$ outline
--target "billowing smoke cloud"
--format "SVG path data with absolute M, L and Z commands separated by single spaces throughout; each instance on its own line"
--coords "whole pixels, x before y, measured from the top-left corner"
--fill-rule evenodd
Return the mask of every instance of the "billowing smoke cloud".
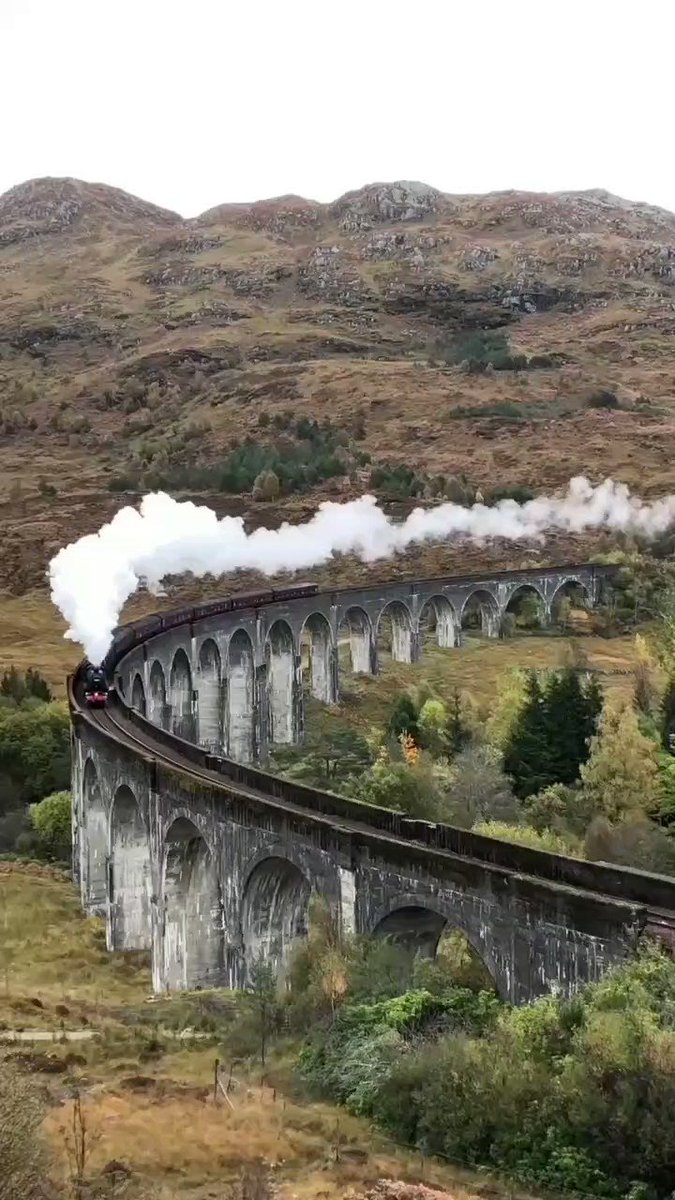
M 635 531 L 652 538 L 675 524 L 675 495 L 648 503 L 630 495 L 627 486 L 608 480 L 595 488 L 583 477 L 572 479 L 564 496 L 541 496 L 521 504 L 507 498 L 491 508 L 479 503 L 467 508 L 452 502 L 414 511 L 400 524 L 385 515 L 371 495 L 346 503 L 323 502 L 309 522 L 297 525 L 284 524 L 275 532 L 261 528 L 247 535 L 242 519 L 227 516 L 219 520 L 213 510 L 158 493 L 144 497 L 139 508 L 125 507 L 96 534 L 85 536 L 60 551 L 48 566 L 53 600 L 70 626 L 65 636 L 82 644 L 89 660 L 99 663 L 107 651 L 123 605 L 141 583 L 157 593 L 165 576 L 190 572 L 196 576 L 225 574 L 239 569 L 255 569 L 270 577 L 282 571 L 305 570 L 323 564 L 335 554 L 354 554 L 366 562 L 389 558 L 413 543 L 444 541 L 466 537 L 478 542 L 496 538 L 518 541 L 541 540 L 549 530 L 579 532 L 588 529 Z

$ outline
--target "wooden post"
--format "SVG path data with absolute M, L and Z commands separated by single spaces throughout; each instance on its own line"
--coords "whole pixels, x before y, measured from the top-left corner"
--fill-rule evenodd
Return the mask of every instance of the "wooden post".
M 219 1068 L 219 1060 L 217 1057 L 214 1062 L 214 1075 L 213 1096 L 214 1104 L 217 1104 L 218 1100 L 218 1090 Z

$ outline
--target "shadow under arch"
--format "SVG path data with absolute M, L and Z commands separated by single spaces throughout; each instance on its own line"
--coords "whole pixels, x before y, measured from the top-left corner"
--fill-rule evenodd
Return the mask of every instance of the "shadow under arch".
M 159 727 L 168 731 L 169 727 L 169 711 L 167 703 L 165 673 L 159 661 L 155 659 L 151 666 L 149 678 L 149 693 L 147 711 L 148 719 Z
M 81 822 L 83 830 L 82 846 L 84 847 L 83 877 L 84 887 L 84 902 L 87 912 L 106 915 L 108 888 L 107 884 L 108 818 L 107 808 L 103 800 L 100 782 L 96 766 L 92 758 L 87 756 L 84 766 L 82 785 L 82 801 Z
M 242 936 L 244 949 L 246 975 L 249 982 L 251 968 L 258 959 L 270 964 L 279 978 L 283 979 L 295 943 L 307 934 L 309 901 L 311 892 L 310 883 L 301 869 L 289 859 L 276 855 L 271 855 L 258 861 L 250 870 L 244 886 L 241 913 Z
M 506 981 L 502 981 L 491 955 L 477 937 L 461 923 L 445 915 L 438 906 L 414 895 L 394 897 L 376 916 L 372 926 L 372 937 L 388 940 L 412 956 L 417 955 L 429 959 L 440 958 L 446 938 L 455 952 L 459 941 L 472 958 L 472 975 L 482 988 L 489 990 L 494 990 L 506 1000 L 508 991 Z
M 228 754 L 234 759 L 245 763 L 253 760 L 255 751 L 255 724 L 254 707 L 255 685 L 254 651 L 251 639 L 245 630 L 239 629 L 232 634 L 229 642 L 227 655 L 227 687 L 225 733 Z
M 139 804 L 132 789 L 122 784 L 115 792 L 110 816 L 110 856 L 109 879 L 110 923 L 112 948 L 122 950 L 149 949 L 152 943 L 150 898 L 151 890 L 151 873 L 149 839 Z
M 164 955 L 164 979 L 167 990 L 190 990 L 201 987 L 214 987 L 222 983 L 224 971 L 224 944 L 223 909 L 215 858 L 198 828 L 187 817 L 178 817 L 168 829 L 165 841 L 163 873 L 164 921 L 163 947 Z
M 439 648 L 454 648 L 459 644 L 460 636 L 460 619 L 454 607 L 448 599 L 441 595 L 435 595 L 428 598 L 421 609 L 419 623 L 423 643 L 432 637 Z
M 372 622 L 366 611 L 358 606 L 350 606 L 343 614 L 339 622 L 337 652 L 339 665 L 342 670 L 354 674 L 374 674 L 374 650 L 375 642 Z
M 394 600 L 387 603 L 378 615 L 375 632 L 378 660 L 380 664 L 388 660 L 396 662 L 410 663 L 412 659 L 412 642 L 413 624 L 411 611 L 402 600 Z
M 275 744 L 293 744 L 297 739 L 296 707 L 295 698 L 295 645 L 292 630 L 286 621 L 279 619 L 272 624 L 265 639 L 265 656 L 267 693 L 269 720 L 269 741 Z
M 146 701 L 145 690 L 142 678 L 139 672 L 135 673 L 133 681 L 131 695 L 131 706 L 142 715 L 146 717 Z
M 523 583 L 514 589 L 510 595 L 504 611 L 505 624 L 507 625 L 506 632 L 510 632 L 508 626 L 512 626 L 512 631 L 519 629 L 528 630 L 542 628 L 546 620 L 546 598 L 536 585 L 529 583 Z
M 300 633 L 299 646 L 303 684 L 307 686 L 312 697 L 325 704 L 334 703 L 336 698 L 332 666 L 333 658 L 333 637 L 329 622 L 322 613 L 316 612 L 309 615 L 304 622 Z
M 460 616 L 461 630 L 478 631 L 483 637 L 497 637 L 499 632 L 499 609 L 496 599 L 487 589 L 479 588 L 467 595 L 461 611 Z
M 564 580 L 558 587 L 551 598 L 550 611 L 552 624 L 563 625 L 568 623 L 568 611 L 570 616 L 574 613 L 578 614 L 577 619 L 572 620 L 572 624 L 582 624 L 578 617 L 583 617 L 583 623 L 587 621 L 588 617 L 584 615 L 591 606 L 592 598 L 590 591 L 586 585 L 576 577 L 570 576 Z
M 217 751 L 222 749 L 223 743 L 224 710 L 223 699 L 223 678 L 220 652 L 214 639 L 208 638 L 201 643 L 198 659 L 197 682 L 197 704 L 198 738 L 200 744 L 208 749 Z
M 193 711 L 193 694 L 192 673 L 189 660 L 185 650 L 179 647 L 174 654 L 170 674 L 170 689 L 172 724 L 172 732 L 183 739 L 190 741 L 195 741 L 195 733 Z

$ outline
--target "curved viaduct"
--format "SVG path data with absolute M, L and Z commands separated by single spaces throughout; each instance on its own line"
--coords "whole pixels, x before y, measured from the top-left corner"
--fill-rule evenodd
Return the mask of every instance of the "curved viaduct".
M 323 702 L 335 701 L 339 694 L 338 640 L 349 648 L 353 671 L 376 673 L 384 639 L 392 659 L 414 662 L 421 655 L 425 627 L 451 653 L 470 615 L 486 636 L 498 636 L 504 614 L 524 589 L 536 595 L 544 622 L 570 586 L 583 589 L 590 604 L 596 603 L 611 569 L 591 565 L 387 584 L 263 603 L 242 600 L 235 612 L 228 600 L 197 621 L 193 609 L 165 617 L 166 628 L 149 637 L 149 620 L 118 630 L 106 663 L 115 683 L 105 710 L 90 710 L 84 704 L 80 671 L 68 681 L 73 730 L 73 856 L 85 911 L 105 916 L 110 950 L 150 949 L 154 991 L 246 985 L 250 965 L 260 953 L 282 969 L 294 940 L 305 932 L 310 894 L 317 891 L 327 899 L 346 931 L 389 934 L 432 954 L 446 925 L 461 930 L 481 957 L 503 997 L 518 1004 L 548 991 L 568 993 L 632 953 L 646 931 L 670 938 L 675 927 L 675 879 L 574 860 L 505 843 L 443 825 L 433 825 L 285 780 L 261 770 L 269 745 L 297 741 L 303 732 L 303 683 Z

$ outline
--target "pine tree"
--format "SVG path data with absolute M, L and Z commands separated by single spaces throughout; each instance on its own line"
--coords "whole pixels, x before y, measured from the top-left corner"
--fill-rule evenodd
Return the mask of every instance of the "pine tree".
M 459 755 L 471 740 L 471 730 L 463 718 L 463 709 L 461 697 L 459 691 L 455 689 L 452 699 L 448 718 L 446 724 L 446 739 L 449 753 L 453 756 Z
M 637 716 L 633 708 L 625 702 L 605 706 L 600 721 L 597 734 L 591 739 L 589 760 L 581 767 L 581 777 L 584 794 L 593 811 L 613 823 L 636 815 L 654 812 L 660 800 L 659 788 L 660 784 L 656 744 L 640 731 Z
M 539 791 L 551 781 L 550 758 L 550 738 L 549 719 L 544 695 L 536 671 L 530 671 L 527 677 L 524 702 L 504 749 L 504 771 L 513 779 L 513 790 L 520 799 Z
M 572 668 L 567 668 L 550 676 L 544 697 L 545 717 L 548 734 L 548 784 L 561 783 L 570 785 L 578 779 L 581 764 L 587 760 L 589 753 L 589 741 L 595 731 L 602 704 L 602 693 L 596 681 L 591 677 L 584 688 L 578 673 Z
M 409 694 L 404 692 L 396 700 L 393 706 L 389 720 L 387 732 L 390 737 L 398 741 L 402 734 L 407 734 L 419 744 L 419 729 L 418 725 L 419 711 L 412 698 Z
M 604 702 L 604 697 L 601 685 L 596 676 L 589 674 L 584 691 L 586 706 L 586 736 L 590 746 L 590 740 L 596 733 Z

